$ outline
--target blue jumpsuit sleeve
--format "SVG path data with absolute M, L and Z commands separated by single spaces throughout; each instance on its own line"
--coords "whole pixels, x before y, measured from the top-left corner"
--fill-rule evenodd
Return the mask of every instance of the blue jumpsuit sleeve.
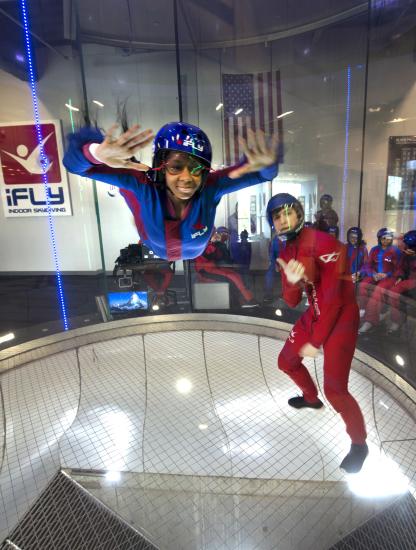
M 214 182 L 215 188 L 215 199 L 219 201 L 223 195 L 237 191 L 244 188 L 259 184 L 264 182 L 273 180 L 278 175 L 278 164 L 276 163 L 257 172 L 250 173 L 235 179 L 231 179 L 228 175 L 235 167 L 227 168 L 223 170 L 219 170 L 212 174 L 216 181 Z
M 93 164 L 87 159 L 83 153 L 83 146 L 89 143 L 101 143 L 104 137 L 98 129 L 90 128 L 84 128 L 78 132 L 68 136 L 69 146 L 63 158 L 63 163 L 66 169 L 71 173 L 113 185 L 117 187 L 137 192 L 140 183 L 146 183 L 146 174 L 141 172 L 134 173 L 130 170 L 121 168 L 112 168 L 102 164 Z

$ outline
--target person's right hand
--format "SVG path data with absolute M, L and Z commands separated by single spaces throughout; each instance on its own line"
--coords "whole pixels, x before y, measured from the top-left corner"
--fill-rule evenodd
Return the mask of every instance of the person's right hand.
M 287 263 L 281 258 L 277 258 L 277 261 L 284 272 L 287 279 L 290 284 L 295 284 L 304 279 L 306 280 L 305 273 L 305 266 L 300 262 L 296 260 L 292 259 Z
M 97 160 L 110 167 L 117 168 L 127 168 L 142 171 L 146 171 L 151 168 L 144 164 L 132 161 L 131 158 L 138 151 L 146 146 L 152 141 L 154 136 L 153 131 L 149 129 L 138 133 L 140 125 L 134 125 L 118 137 L 113 136 L 118 125 L 114 123 L 106 133 L 104 141 L 94 150 L 94 155 Z

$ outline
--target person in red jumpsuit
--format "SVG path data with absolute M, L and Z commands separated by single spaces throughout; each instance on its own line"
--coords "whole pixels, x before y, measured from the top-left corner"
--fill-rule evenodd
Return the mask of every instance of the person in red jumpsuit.
M 202 279 L 207 279 L 230 283 L 235 292 L 240 296 L 240 303 L 242 308 L 249 308 L 258 307 L 259 305 L 255 299 L 253 294 L 246 286 L 240 274 L 231 267 L 232 261 L 226 245 L 222 242 L 220 234 L 214 230 L 211 240 L 203 254 L 195 259 L 195 269 Z
M 393 232 L 387 228 L 381 228 L 377 233 L 378 245 L 372 248 L 370 251 L 368 259 L 362 270 L 364 275 L 359 287 L 359 296 L 358 300 L 364 315 L 363 319 L 363 323 L 359 330 L 359 334 L 363 334 L 374 328 L 380 321 L 380 314 L 385 301 L 386 292 L 394 286 L 397 279 L 394 274 L 398 271 L 401 254 L 400 250 L 392 244 L 393 240 Z
M 315 357 L 322 346 L 324 357 L 324 393 L 329 402 L 342 418 L 351 441 L 351 448 L 340 464 L 340 468 L 349 473 L 355 473 L 360 470 L 368 453 L 366 428 L 360 407 L 348 390 L 348 380 L 357 337 L 359 314 L 351 278 L 346 269 L 345 246 L 330 235 L 315 229 L 304 228 L 304 213 L 301 203 L 290 194 L 280 193 L 270 199 L 267 209 L 269 224 L 273 225 L 279 238 L 286 243 L 277 260 L 281 268 L 283 292 L 283 297 L 289 306 L 294 307 L 301 301 L 303 291 L 307 293 L 309 306 L 294 326 L 278 358 L 278 368 L 287 374 L 302 391 L 302 395 L 289 399 L 288 404 L 296 409 L 305 408 L 319 409 L 324 405 L 318 397 L 317 387 L 302 361 L 303 357 Z
M 390 305 L 390 313 L 391 323 L 388 332 L 393 334 L 399 330 L 404 321 L 404 314 L 400 307 L 401 298 L 403 294 L 412 290 L 416 289 L 416 230 L 412 230 L 403 235 L 403 245 L 401 261 L 394 286 L 387 292 L 387 301 Z

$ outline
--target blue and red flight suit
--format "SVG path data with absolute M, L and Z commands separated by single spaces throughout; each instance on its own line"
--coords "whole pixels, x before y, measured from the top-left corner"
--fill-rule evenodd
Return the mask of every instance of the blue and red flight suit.
M 368 261 L 368 252 L 367 247 L 363 244 L 358 245 L 354 245 L 350 243 L 346 243 L 347 253 L 347 269 L 350 274 L 360 273 L 363 267 Z
M 391 308 L 390 314 L 392 322 L 402 325 L 404 320 L 404 315 L 400 307 L 400 301 L 402 294 L 410 291 L 416 289 L 416 255 L 407 255 L 403 252 L 401 258 L 398 270 L 396 273 L 396 283 L 392 286 L 387 294 L 386 301 L 390 304 Z
M 130 192 L 126 199 L 132 212 L 142 241 L 159 257 L 171 261 L 195 258 L 203 253 L 211 237 L 217 207 L 223 195 L 273 179 L 277 175 L 278 167 L 276 163 L 258 172 L 250 173 L 233 180 L 227 176 L 235 167 L 210 172 L 203 188 L 191 199 L 181 218 L 176 220 L 172 213 L 172 206 L 165 186 L 157 186 L 146 173 L 128 169 L 112 168 L 98 162 L 89 152 L 90 143 L 102 143 L 103 137 L 99 131 L 92 129 L 86 129 L 70 136 L 70 144 L 63 161 L 67 171 L 110 184 Z
M 363 267 L 361 273 L 363 277 L 359 286 L 359 299 L 360 308 L 365 309 L 364 320 L 374 325 L 379 324 L 381 310 L 384 303 L 385 293 L 393 287 L 397 279 L 395 274 L 399 268 L 399 264 L 401 256 L 400 250 L 396 246 L 390 245 L 384 250 L 380 244 L 371 249 L 367 261 Z M 376 282 L 373 277 L 376 273 L 385 273 L 386 277 Z
M 345 246 L 330 235 L 314 229 L 304 228 L 294 240 L 287 242 L 285 248 L 280 251 L 280 256 L 285 262 L 294 259 L 304 264 L 307 283 L 290 284 L 282 269 L 283 298 L 289 306 L 294 307 L 301 301 L 303 289 L 307 293 L 309 306 L 294 326 L 278 358 L 278 367 L 290 377 L 302 391 L 305 400 L 312 403 L 318 400 L 318 391 L 313 380 L 298 353 L 307 342 L 318 348 L 323 347 L 324 359 L 324 393 L 328 400 L 345 422 L 347 432 L 354 444 L 364 445 L 366 438 L 366 431 L 363 417 L 359 405 L 348 390 L 348 380 L 358 332 L 359 314 L 354 292 L 354 286 L 346 268 L 346 253 Z

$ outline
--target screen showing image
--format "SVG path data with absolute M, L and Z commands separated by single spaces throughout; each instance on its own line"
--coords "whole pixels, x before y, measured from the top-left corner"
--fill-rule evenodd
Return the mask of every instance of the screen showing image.
M 141 310 L 148 310 L 148 293 L 145 291 L 127 291 L 125 292 L 120 292 L 108 293 L 108 300 L 110 312 L 111 314 L 124 313 Z

